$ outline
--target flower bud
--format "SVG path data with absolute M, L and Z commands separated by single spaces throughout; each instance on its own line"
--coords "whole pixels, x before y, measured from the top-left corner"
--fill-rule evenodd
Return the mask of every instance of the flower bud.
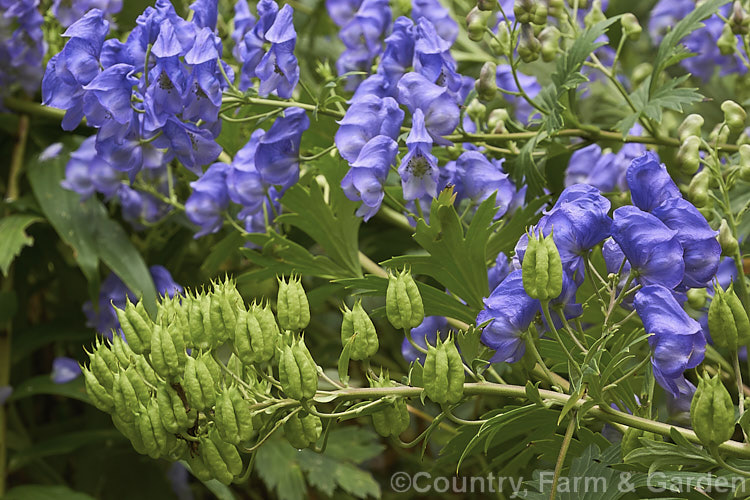
M 734 408 L 730 394 L 721 382 L 720 377 L 717 375 L 711 378 L 706 374 L 700 380 L 698 386 L 691 403 L 690 413 L 692 426 L 700 441 L 707 447 L 716 446 L 732 438 L 735 427 Z
M 739 148 L 739 152 L 740 160 L 739 164 L 740 166 L 740 178 L 746 182 L 750 182 L 750 144 L 742 144 Z
M 686 138 L 678 151 L 676 158 L 681 168 L 681 172 L 687 175 L 693 175 L 698 169 L 700 165 L 700 153 L 701 139 L 698 137 L 693 135 Z
M 489 128 L 495 133 L 503 133 L 506 131 L 505 124 L 510 118 L 509 114 L 507 110 L 502 108 L 493 109 L 489 114 L 487 122 Z
M 227 277 L 223 282 L 213 283 L 213 290 L 210 296 L 210 321 L 212 329 L 212 335 L 216 337 L 219 343 L 223 343 L 229 340 L 232 336 L 235 330 L 237 316 L 240 311 L 245 309 L 244 302 L 241 296 L 237 290 L 234 282 Z
M 734 257 L 738 251 L 739 247 L 738 242 L 728 224 L 726 219 L 722 219 L 719 230 L 718 240 L 721 246 L 723 255 Z
M 644 62 L 637 65 L 633 70 L 632 77 L 631 79 L 633 88 L 637 88 L 643 82 L 653 73 L 653 67 L 649 62 Z
M 475 98 L 468 105 L 466 110 L 467 114 L 472 120 L 476 121 L 480 121 L 484 119 L 487 110 L 485 105 Z
M 496 96 L 497 92 L 496 73 L 497 67 L 494 62 L 487 62 L 481 67 L 480 76 L 475 82 L 475 86 L 479 99 L 486 101 L 490 101 Z
M 709 196 L 708 192 L 710 180 L 710 172 L 708 168 L 705 168 L 699 172 L 692 178 L 688 188 L 688 198 L 697 208 L 705 207 L 709 201 Z
M 698 114 L 690 114 L 683 120 L 678 129 L 678 134 L 681 142 L 686 141 L 688 137 L 692 136 L 701 137 L 701 129 L 704 123 L 704 120 L 702 116 Z
M 717 42 L 717 46 L 719 50 L 722 55 L 732 55 L 737 49 L 737 44 L 736 35 L 733 33 L 732 28 L 729 24 L 725 24 L 722 29 L 721 34 Z
M 515 17 L 519 23 L 531 23 L 536 9 L 536 3 L 532 0 L 515 0 L 513 9 Z
M 631 13 L 625 13 L 621 19 L 621 23 L 623 34 L 627 37 L 633 40 L 638 40 L 642 32 L 642 28 L 637 19 L 635 15 Z
M 345 345 L 354 336 L 350 350 L 350 359 L 355 360 L 361 360 L 368 359 L 376 353 L 379 347 L 379 342 L 375 327 L 372 321 L 363 308 L 359 299 L 355 304 L 351 311 L 345 305 L 341 330 L 341 336 L 342 344 Z
M 743 107 L 731 100 L 727 100 L 722 103 L 721 108 L 724 113 L 724 119 L 731 130 L 735 132 L 740 131 L 744 128 L 747 115 Z
M 497 34 L 489 38 L 489 45 L 495 55 L 509 55 L 511 48 L 511 36 L 510 29 L 506 21 L 499 21 L 497 28 Z
M 316 444 L 322 433 L 322 422 L 318 416 L 310 414 L 306 414 L 301 417 L 299 412 L 292 415 L 284 424 L 284 435 L 291 446 L 298 450 L 307 448 Z
M 497 0 L 477 0 L 476 6 L 479 10 L 484 11 L 491 11 L 495 10 L 498 4 L 497 5 Z
M 705 305 L 707 301 L 708 295 L 705 288 L 692 288 L 687 291 L 687 304 L 692 308 L 696 310 L 701 310 Z
M 725 126 L 724 127 L 722 123 L 718 123 L 714 128 L 709 135 L 709 141 L 712 142 L 726 143 L 728 140 L 730 129 L 729 127 Z
M 539 27 L 540 30 L 546 24 L 548 11 L 546 6 L 543 2 L 539 2 L 535 4 L 534 14 L 531 21 L 534 25 Z
M 399 274 L 395 275 L 389 273 L 388 284 L 386 295 L 386 310 L 387 318 L 396 329 L 414 328 L 420 325 L 424 318 L 424 311 L 422 299 L 418 288 L 410 272 L 405 267 Z
M 731 286 L 726 291 L 717 284 L 712 302 L 709 307 L 708 318 L 709 333 L 717 346 L 728 349 L 732 352 L 737 352 L 738 346 L 747 344 L 750 339 L 750 321 L 739 299 Z
M 477 42 L 481 41 L 484 37 L 487 27 L 487 22 L 491 14 L 491 12 L 480 11 L 477 7 L 471 9 L 466 18 L 468 36 L 470 40 Z
M 560 19 L 565 12 L 565 9 L 563 0 L 548 0 L 548 15 L 555 18 Z
M 750 23 L 750 18 L 747 13 L 743 8 L 741 3 L 739 0 L 735 0 L 731 14 L 728 19 L 728 23 L 734 35 L 747 35 L 750 31 L 749 27 Z
M 305 291 L 298 276 L 290 276 L 288 283 L 282 278 L 278 278 L 279 287 L 277 301 L 277 315 L 279 324 L 283 330 L 298 332 L 305 328 L 309 324 L 310 318 L 310 312 L 309 305 Z
M 554 242 L 552 232 L 546 237 L 537 237 L 531 233 L 529 235 L 528 244 L 522 264 L 522 276 L 524 288 L 529 297 L 542 301 L 546 301 L 558 297 L 562 292 L 562 265 L 559 252 Z
M 318 383 L 318 377 L 317 366 L 303 340 L 301 337 L 292 342 L 291 346 L 285 344 L 282 348 L 281 355 L 279 361 L 279 378 L 283 391 L 288 398 L 299 400 L 312 399 L 317 391 Z
M 559 46 L 560 31 L 554 26 L 546 26 L 539 35 L 539 39 L 541 43 L 541 51 L 542 59 L 547 63 L 556 59 Z
M 606 16 L 604 14 L 602 9 L 601 0 L 593 0 L 591 8 L 584 18 L 584 25 L 588 28 L 598 23 L 606 20 Z
M 125 337 L 132 351 L 137 354 L 148 353 L 150 346 L 152 323 L 141 300 L 134 306 L 126 296 L 126 305 L 124 309 L 120 309 L 113 305 Z
M 465 378 L 463 364 L 452 337 L 443 342 L 438 337 L 436 346 L 429 346 L 424 364 L 423 381 L 425 395 L 437 404 L 451 404 L 459 402 L 463 396 L 463 385 Z
M 538 59 L 541 51 L 541 42 L 534 36 L 533 28 L 529 25 L 523 25 L 521 29 L 521 35 L 517 50 L 523 62 L 529 63 Z

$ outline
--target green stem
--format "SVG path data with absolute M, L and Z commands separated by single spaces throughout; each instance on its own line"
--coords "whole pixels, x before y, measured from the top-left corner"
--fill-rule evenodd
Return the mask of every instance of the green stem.
M 578 363 L 572 355 L 570 351 L 565 344 L 564 344 L 551 316 L 549 310 L 549 300 L 540 301 L 543 314 L 548 326 L 556 341 L 562 348 L 571 364 L 576 370 L 579 375 L 583 375 Z M 563 321 L 565 321 L 563 315 L 562 317 Z
M 550 500 L 555 500 L 559 479 L 572 438 L 576 425 L 576 417 L 575 412 L 571 412 L 570 417 L 570 421 L 566 430 L 556 464 L 552 483 L 551 487 Z
M 537 348 L 535 342 L 534 334 L 530 333 L 533 329 L 535 333 L 535 330 L 532 324 L 532 328 L 525 333 L 526 339 L 526 347 L 532 354 L 537 363 L 541 368 L 546 378 L 548 383 L 552 386 L 556 385 L 554 376 L 546 365 Z

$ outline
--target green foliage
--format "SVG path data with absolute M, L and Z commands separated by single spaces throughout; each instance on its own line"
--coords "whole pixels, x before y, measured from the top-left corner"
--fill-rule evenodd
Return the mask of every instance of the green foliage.
M 25 231 L 30 225 L 41 220 L 37 217 L 32 215 L 11 215 L 0 219 L 0 233 L 3 237 L 0 241 L 0 272 L 7 276 L 9 268 L 14 258 L 20 253 L 24 246 L 28 246 L 33 245 L 33 238 L 27 235 Z

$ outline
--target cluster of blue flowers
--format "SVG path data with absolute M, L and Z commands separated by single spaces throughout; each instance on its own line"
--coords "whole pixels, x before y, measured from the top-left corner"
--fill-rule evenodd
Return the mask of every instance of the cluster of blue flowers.
M 0 68 L 0 99 L 16 87 L 20 87 L 26 94 L 33 95 L 36 91 L 42 78 L 42 61 L 46 52 L 46 46 L 42 30 L 43 18 L 39 11 L 39 0 L 0 0 Z
M 91 9 L 99 9 L 106 15 L 110 16 L 119 13 L 123 5 L 123 0 L 54 0 L 51 7 L 51 10 L 58 22 L 64 27 L 68 27 L 81 18 Z
M 248 232 L 263 232 L 266 227 L 281 210 L 280 199 L 286 189 L 299 180 L 299 150 L 302 133 L 309 127 L 310 122 L 304 110 L 294 107 L 286 110 L 283 116 L 278 118 L 267 132 L 261 129 L 255 131 L 248 142 L 235 156 L 231 164 L 215 163 L 196 181 L 191 183 L 193 191 L 185 205 L 186 212 L 191 221 L 201 228 L 196 237 L 219 231 L 223 224 L 224 215 L 231 201 L 242 208 L 236 216 L 243 221 Z
M 683 197 L 655 153 L 647 152 L 633 160 L 626 173 L 625 179 L 633 204 L 617 208 L 610 219 L 610 202 L 601 195 L 598 188 L 587 184 L 574 184 L 564 190 L 554 207 L 544 215 L 532 230 L 534 234 L 553 235 L 564 269 L 562 294 L 550 304 L 552 310 L 569 319 L 581 315 L 581 307 L 575 303 L 575 293 L 585 277 L 587 255 L 597 245 L 603 242 L 603 252 L 608 272 L 630 276 L 628 292 L 638 285 L 633 304 L 646 329 L 653 352 L 653 372 L 660 385 L 674 395 L 688 391 L 690 386 L 684 379 L 683 372 L 698 365 L 705 355 L 706 336 L 699 322 L 689 316 L 683 308 L 689 288 L 706 288 L 718 271 L 721 251 L 715 232 L 696 208 Z M 540 311 L 539 301 L 529 298 L 523 287 L 521 266 L 529 235 L 524 235 L 516 245 L 513 270 L 492 292 L 477 320 L 478 325 L 489 321 L 482 334 L 483 342 L 497 351 L 493 361 L 516 362 L 524 355 L 525 345 L 521 335 L 529 329 Z M 553 322 L 561 319 L 553 314 Z M 611 163 L 608 168 L 617 170 Z

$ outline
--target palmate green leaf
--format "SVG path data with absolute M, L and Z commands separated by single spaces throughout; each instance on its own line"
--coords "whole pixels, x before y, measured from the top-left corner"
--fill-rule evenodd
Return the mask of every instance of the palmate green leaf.
M 95 196 L 81 203 L 79 194 L 65 189 L 60 184 L 64 178 L 66 155 L 59 156 L 46 161 L 33 160 L 28 167 L 28 178 L 35 196 L 45 216 L 63 241 L 73 248 L 77 262 L 90 283 L 94 283 L 98 287 L 98 263 L 101 259 L 125 284 L 137 296 L 143 298 L 145 306 L 149 313 L 155 315 L 157 294 L 151 275 L 142 257 L 120 225 L 109 217 L 104 206 Z
M 442 291 L 422 282 L 416 282 L 422 297 L 426 316 L 435 315 L 453 318 L 471 324 L 475 321 L 476 315 L 473 311 L 454 297 Z M 385 296 L 387 289 L 388 282 L 387 278 L 373 275 L 369 275 L 363 278 L 341 279 L 335 281 L 358 295 Z
M 10 265 L 17 255 L 19 255 L 24 246 L 31 246 L 34 239 L 27 235 L 25 231 L 28 226 L 40 220 L 40 218 L 32 215 L 20 215 L 11 215 L 0 219 L 0 246 L 0 272 L 6 276 Z
M 487 243 L 496 225 L 492 220 L 496 211 L 494 194 L 479 205 L 469 227 L 466 232 L 453 204 L 455 197 L 451 189 L 446 189 L 432 202 L 429 226 L 422 218 L 418 222 L 414 238 L 430 255 L 408 255 L 395 257 L 382 263 L 383 266 L 394 268 L 409 266 L 413 273 L 431 276 L 439 282 L 453 294 L 464 300 L 477 313 L 483 306 L 482 299 L 489 295 L 486 262 Z
M 624 459 L 625 464 L 639 465 L 647 469 L 651 472 L 655 471 L 674 470 L 679 466 L 690 467 L 706 470 L 716 465 L 715 461 L 706 451 L 692 444 L 678 443 L 670 443 L 644 438 L 640 438 L 641 447 L 630 452 Z

